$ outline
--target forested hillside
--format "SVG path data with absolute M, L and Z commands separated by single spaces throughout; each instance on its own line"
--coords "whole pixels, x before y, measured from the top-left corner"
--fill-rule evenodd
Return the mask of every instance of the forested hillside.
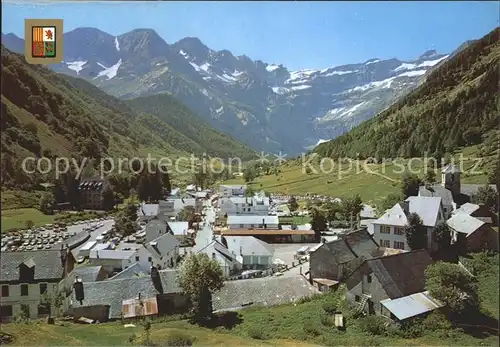
M 123 102 L 103 92 L 91 84 L 83 80 L 55 73 L 45 67 L 27 64 L 22 56 L 11 52 L 2 46 L 2 90 L 1 99 L 2 115 L 1 122 L 2 168 L 1 177 L 3 187 L 26 189 L 37 189 L 40 182 L 50 180 L 49 174 L 44 177 L 34 174 L 26 175 L 21 169 L 21 162 L 26 157 L 46 157 L 65 156 L 80 160 L 84 157 L 96 159 L 94 163 L 104 156 L 123 157 L 130 158 L 147 152 L 172 157 L 193 153 L 199 155 L 205 152 L 211 156 L 229 157 L 236 153 L 245 158 L 250 158 L 254 154 L 248 147 L 224 134 L 216 131 L 201 123 L 200 128 L 196 128 L 196 116 L 190 113 L 182 104 L 172 101 L 164 107 L 162 116 L 167 120 L 169 114 L 188 118 L 192 120 L 189 131 L 184 130 L 182 122 L 170 124 L 153 115 L 138 114 Z M 206 133 L 206 136 L 189 136 L 197 131 Z
M 163 123 L 159 132 L 161 138 L 176 147 L 181 148 L 193 153 L 205 152 L 217 156 L 225 158 L 231 156 L 240 158 L 246 160 L 254 157 L 254 153 L 243 143 L 235 140 L 228 135 L 216 130 L 195 114 L 187 107 L 173 97 L 167 94 L 160 94 L 148 97 L 141 97 L 125 101 L 129 106 L 137 112 L 141 114 L 141 120 L 144 125 L 150 129 L 155 129 L 158 125 L 158 120 Z M 180 136 L 176 139 L 171 137 L 170 134 L 172 129 L 180 133 L 185 136 Z
M 363 123 L 346 134 L 326 143 L 319 145 L 314 151 L 321 155 L 331 157 L 355 157 L 359 154 L 361 158 L 372 157 L 385 158 L 422 156 L 426 153 L 438 158 L 463 146 L 480 145 L 482 156 L 495 157 L 498 153 L 498 129 L 500 122 L 498 85 L 499 81 L 500 45 L 499 39 L 500 29 L 497 28 L 481 39 L 471 43 L 433 71 L 421 86 L 372 119 Z

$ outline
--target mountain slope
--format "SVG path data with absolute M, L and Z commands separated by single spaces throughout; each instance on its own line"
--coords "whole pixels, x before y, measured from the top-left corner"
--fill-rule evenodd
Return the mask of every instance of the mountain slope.
M 9 187 L 34 189 L 40 181 L 54 178 L 22 173 L 21 166 L 22 160 L 27 157 L 50 157 L 61 156 L 80 160 L 85 157 L 98 159 L 108 155 L 114 158 L 131 158 L 137 155 L 147 153 L 172 157 L 186 156 L 190 154 L 229 157 L 236 153 L 245 158 L 253 157 L 254 153 L 248 147 L 196 120 L 197 116 L 193 114 L 183 105 L 173 100 L 162 109 L 165 114 L 181 115 L 192 120 L 190 132 L 205 132 L 206 136 L 190 138 L 182 132 L 188 133 L 180 123 L 173 126 L 153 115 L 138 114 L 125 103 L 103 92 L 95 86 L 81 79 L 54 73 L 45 67 L 27 64 L 22 56 L 11 52 L 2 46 L 2 92 L 1 97 L 2 117 L 1 121 L 2 161 L 2 185 Z M 164 135 L 168 128 L 168 138 Z
M 51 67 L 56 71 L 85 78 L 107 92 L 121 98 L 129 98 L 169 93 L 186 105 L 213 126 L 236 137 L 256 149 L 271 152 L 283 151 L 291 155 L 300 153 L 315 146 L 318 142 L 331 139 L 338 136 L 392 104 L 396 99 L 410 91 L 421 83 L 427 71 L 440 64 L 447 56 L 430 50 L 413 61 L 371 59 L 365 62 L 321 69 L 291 71 L 281 64 L 270 64 L 244 56 L 235 56 L 228 50 L 214 51 L 195 38 L 185 38 L 173 44 L 167 44 L 155 31 L 148 29 L 137 29 L 116 37 L 94 28 L 79 28 L 65 34 L 65 43 L 64 63 Z
M 375 117 L 336 139 L 318 146 L 314 151 L 321 155 L 332 157 L 354 157 L 358 155 L 363 158 L 372 156 L 393 158 L 397 156 L 412 157 L 419 156 L 425 153 L 438 157 L 459 147 L 484 144 L 484 155 L 498 155 L 498 127 L 500 123 L 498 86 L 499 80 L 498 68 L 500 61 L 500 29 L 497 28 L 481 39 L 471 42 L 442 65 L 430 73 L 425 82 L 418 88 Z

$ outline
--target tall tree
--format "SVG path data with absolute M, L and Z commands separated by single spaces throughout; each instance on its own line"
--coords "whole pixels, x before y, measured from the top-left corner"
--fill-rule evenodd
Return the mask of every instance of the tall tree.
M 217 260 L 210 258 L 206 253 L 199 253 L 188 256 L 182 263 L 179 269 L 178 276 L 178 282 L 183 292 L 191 299 L 193 318 L 198 322 L 211 318 L 213 314 L 212 299 L 212 294 L 220 290 L 224 285 L 224 277 L 223 272 Z
M 50 192 L 45 192 L 42 196 L 40 200 L 39 206 L 39 210 L 43 213 L 47 215 L 51 215 L 54 214 L 55 202 L 54 195 Z
M 404 229 L 405 234 L 407 243 L 411 250 L 425 249 L 427 245 L 427 236 L 425 228 L 421 219 L 419 215 L 415 213 L 413 213 L 408 216 L 408 222 Z
M 325 217 L 321 210 L 316 207 L 311 209 L 310 213 L 311 219 L 311 224 L 312 228 L 315 233 L 315 237 L 317 243 L 321 241 L 321 232 L 323 232 L 327 230 L 327 222 Z
M 291 212 L 292 212 L 296 211 L 299 207 L 298 203 L 295 197 L 293 196 L 291 196 L 288 202 L 289 208 Z
M 243 175 L 245 182 L 249 183 L 255 180 L 256 176 L 257 177 L 254 167 L 250 166 L 244 169 L 243 174 Z
M 428 184 L 432 184 L 436 182 L 436 174 L 434 170 L 429 168 L 428 169 L 425 175 L 424 181 Z
M 103 191 L 101 196 L 102 202 L 102 206 L 105 211 L 109 211 L 113 209 L 115 205 L 115 194 L 112 189 L 110 185 L 106 185 Z
M 479 187 L 477 192 L 473 197 L 473 201 L 479 204 L 485 205 L 486 207 L 496 213 L 498 201 L 498 194 L 493 188 L 488 185 L 484 185 L 486 186 Z
M 170 177 L 168 172 L 168 168 L 165 166 L 164 166 L 160 168 L 161 172 L 161 181 L 164 193 L 167 195 L 170 195 L 172 189 Z
M 441 301 L 455 314 L 462 315 L 468 312 L 472 313 L 478 310 L 479 304 L 477 282 L 476 278 L 468 273 L 457 264 L 442 262 L 438 262 L 429 266 L 425 271 L 426 279 L 426 286 L 429 291 L 431 296 Z
M 451 230 L 448 225 L 444 222 L 436 226 L 434 233 L 436 237 L 436 241 L 440 249 L 445 249 L 449 247 L 450 247 L 451 243 L 452 235 Z
M 116 218 L 116 229 L 118 233 L 122 235 L 127 236 L 131 235 L 136 232 L 138 227 L 137 224 L 137 219 L 138 217 L 137 212 L 138 210 L 136 205 L 130 202 L 119 212 Z
M 493 169 L 488 176 L 489 182 L 491 184 L 492 184 L 496 185 L 497 191 L 497 193 L 500 193 L 500 160 L 497 159 Z
M 418 196 L 419 188 L 419 187 L 423 185 L 422 181 L 417 175 L 413 174 L 405 174 L 402 180 L 402 192 L 404 196 L 405 199 L 411 196 Z
M 361 211 L 362 211 L 363 207 L 362 201 L 359 195 L 354 195 L 356 196 L 349 197 L 342 200 L 341 204 L 342 212 L 344 219 L 352 221 L 356 220 L 356 219 Z
M 328 200 L 330 201 L 325 202 L 322 207 L 324 211 L 327 221 L 330 222 L 337 220 L 339 214 L 342 214 L 343 210 L 341 203 L 334 201 Z
M 150 188 L 149 175 L 142 173 L 139 178 L 137 186 L 137 194 L 139 198 L 140 201 L 148 202 L 150 199 Z

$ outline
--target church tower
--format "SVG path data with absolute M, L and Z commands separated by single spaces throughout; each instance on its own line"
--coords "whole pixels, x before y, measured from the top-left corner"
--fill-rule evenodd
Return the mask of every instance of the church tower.
M 441 185 L 445 187 L 446 189 L 450 190 L 453 196 L 458 196 L 461 191 L 460 172 L 461 174 L 460 169 L 456 166 L 452 164 L 448 164 L 442 171 Z

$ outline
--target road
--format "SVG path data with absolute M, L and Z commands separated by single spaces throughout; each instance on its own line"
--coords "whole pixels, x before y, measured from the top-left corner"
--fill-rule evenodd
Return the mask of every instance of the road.
M 80 224 L 71 226 L 68 226 L 68 231 L 72 231 L 78 233 L 82 232 L 84 227 L 92 225 L 92 224 L 103 223 L 103 226 L 91 232 L 89 240 L 87 242 L 93 241 L 103 232 L 107 230 L 111 229 L 114 224 L 114 219 L 109 219 L 104 221 L 100 222 Z M 72 250 L 72 252 L 75 258 L 78 257 L 78 253 L 80 249 L 84 246 L 86 242 Z

